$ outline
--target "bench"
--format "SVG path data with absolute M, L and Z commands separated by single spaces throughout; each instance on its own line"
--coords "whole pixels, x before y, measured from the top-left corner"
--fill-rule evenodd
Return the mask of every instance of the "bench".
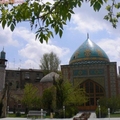
M 46 111 L 36 111 L 32 110 L 28 112 L 27 117 L 28 119 L 29 117 L 36 118 L 41 117 L 41 118 L 46 115 Z

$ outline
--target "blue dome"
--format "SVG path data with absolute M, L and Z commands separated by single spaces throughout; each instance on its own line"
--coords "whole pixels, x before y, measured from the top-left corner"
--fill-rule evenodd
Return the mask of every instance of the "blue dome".
M 87 39 L 74 53 L 71 58 L 69 64 L 83 64 L 87 63 L 85 64 L 94 63 L 104 63 L 109 62 L 109 59 L 106 53 L 96 44 L 89 39 Z

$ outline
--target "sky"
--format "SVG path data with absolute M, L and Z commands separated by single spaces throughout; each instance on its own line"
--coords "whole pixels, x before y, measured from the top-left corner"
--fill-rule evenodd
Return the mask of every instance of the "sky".
M 117 25 L 116 29 L 112 27 L 111 23 L 110 23 L 102 18 L 107 14 L 107 13 L 103 5 L 99 12 L 95 12 L 92 7 L 89 6 L 89 3 L 83 3 L 81 7 L 79 8 L 75 8 L 74 10 L 75 14 L 74 15 L 73 14 L 70 22 L 67 22 L 67 24 L 64 28 L 63 35 L 61 39 L 59 36 L 55 35 L 54 38 L 50 38 L 48 43 L 45 42 L 41 44 L 39 40 L 35 40 L 35 35 L 34 31 L 31 31 L 30 24 L 26 22 L 21 23 L 17 25 L 17 26 L 13 32 L 12 33 L 8 27 L 5 27 L 4 31 L 0 24 L 0 51 L 4 50 L 6 53 L 6 59 L 8 60 L 6 69 L 20 69 L 18 68 L 24 69 L 28 69 L 30 68 L 35 69 L 39 69 L 40 61 L 41 57 L 42 58 L 43 54 L 53 52 L 58 56 L 61 61 L 61 65 L 64 65 L 69 64 L 69 61 L 71 57 L 74 52 L 87 38 L 87 33 L 89 33 L 89 39 L 96 43 L 98 45 L 105 51 L 109 58 L 111 62 L 117 62 L 117 66 L 120 66 L 120 21 Z

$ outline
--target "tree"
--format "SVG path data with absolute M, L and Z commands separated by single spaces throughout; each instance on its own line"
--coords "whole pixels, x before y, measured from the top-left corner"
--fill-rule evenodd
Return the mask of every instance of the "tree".
M 7 113 L 7 104 L 10 96 L 9 95 L 9 89 L 11 85 L 11 83 L 7 83 L 6 81 L 5 86 L 2 92 L 1 93 L 0 106 L 0 117 L 6 117 Z
M 86 102 L 87 102 L 87 97 L 85 95 L 85 91 L 79 87 L 73 86 L 72 83 L 68 82 L 70 81 L 64 80 L 61 78 L 60 78 L 57 80 L 54 79 L 53 84 L 55 87 L 56 93 L 55 91 L 56 95 L 55 94 L 56 98 L 56 109 L 59 110 L 63 110 L 63 106 L 67 107 L 66 108 L 66 115 L 68 112 L 68 116 L 71 117 L 75 112 L 77 107 Z
M 0 7 L 1 14 L 0 19 L 0 23 L 1 23 L 3 28 L 5 28 L 5 26 L 10 27 L 11 31 L 13 31 L 18 23 L 20 23 L 24 21 L 28 21 L 30 23 L 31 29 L 35 28 L 36 39 L 39 39 L 42 44 L 44 39 L 47 43 L 50 37 L 54 37 L 54 34 L 52 33 L 59 34 L 60 38 L 62 36 L 63 32 L 64 25 L 66 25 L 67 21 L 71 19 L 71 15 L 74 14 L 74 8 L 79 7 L 81 7 L 82 3 L 84 0 L 54 0 L 54 2 L 53 4 L 49 2 L 44 3 L 42 0 L 34 0 L 34 2 L 32 2 L 28 0 L 26 0 L 26 2 L 17 5 L 12 3 L 8 4 L 1 4 Z M 119 7 L 120 9 L 120 2 L 116 2 L 116 0 L 112 0 L 111 3 L 111 5 L 107 5 L 105 9 L 109 12 L 108 13 L 104 18 L 105 19 L 112 23 L 113 27 L 117 28 L 116 27 L 116 25 L 120 16 Z M 91 7 L 93 7 L 94 11 L 99 11 L 100 7 L 111 0 L 85 0 L 86 2 L 87 3 L 89 2 Z M 118 9 L 118 10 L 115 15 L 114 9 Z
M 99 100 L 101 106 L 103 106 L 107 108 L 110 108 L 110 112 L 113 113 L 118 110 L 119 110 L 120 106 L 119 100 L 120 102 L 120 96 L 113 96 L 109 98 L 104 98 L 104 97 Z
M 40 97 L 38 93 L 38 88 L 36 87 L 32 84 L 27 83 L 25 86 L 24 90 L 23 97 L 22 101 L 25 106 L 26 106 L 28 110 L 34 108 L 38 108 L 36 109 L 40 108 L 40 100 L 41 102 Z
M 62 77 L 56 80 L 55 79 L 53 76 L 54 81 L 53 79 L 53 86 L 50 87 L 44 90 L 42 97 L 42 105 L 44 106 L 41 106 L 49 112 L 52 112 L 53 111 L 58 114 L 55 114 L 55 117 L 63 117 L 63 106 L 65 106 L 66 112 L 65 111 L 66 117 L 72 117 L 72 115 L 76 114 L 76 109 L 78 113 L 78 111 L 77 107 L 86 102 L 87 101 L 87 97 L 85 95 L 85 91 L 83 89 L 79 88 L 78 88 L 74 86 L 67 80 L 63 80 Z
M 47 53 L 43 55 L 43 56 L 40 60 L 40 64 L 41 62 L 40 67 L 41 69 L 48 73 L 51 72 L 59 71 L 58 70 L 60 63 L 60 61 L 56 54 L 52 52 L 51 53 Z
M 48 88 L 43 91 L 42 99 L 42 103 L 43 109 L 45 109 L 49 112 L 50 112 L 54 111 L 52 110 L 55 109 L 55 93 L 54 95 L 55 89 L 52 87 Z
M 64 80 L 61 78 L 57 80 L 54 80 L 54 85 L 56 89 L 56 101 L 58 109 L 63 107 L 63 105 L 69 106 L 70 105 L 78 106 L 79 105 L 84 104 L 82 103 L 86 102 L 87 98 L 86 100 L 85 91 L 83 89 L 73 86 L 69 81 L 65 80 Z

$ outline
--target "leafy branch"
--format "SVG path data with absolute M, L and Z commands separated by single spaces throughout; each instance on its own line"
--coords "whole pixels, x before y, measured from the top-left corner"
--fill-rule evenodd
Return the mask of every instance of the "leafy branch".
M 43 3 L 42 0 L 35 0 L 33 3 L 28 0 L 27 1 L 21 4 L 16 5 L 14 4 L 0 4 L 0 13 L 1 11 L 0 19 L 0 23 L 1 23 L 3 28 L 8 27 L 13 31 L 18 23 L 22 23 L 20 22 L 25 21 L 30 22 L 31 30 L 35 29 L 35 39 L 39 39 L 40 42 L 43 43 L 44 39 L 47 43 L 49 38 L 54 37 L 54 33 L 56 35 L 58 34 L 61 38 L 63 33 L 64 28 L 64 24 L 65 26 L 68 20 L 69 22 L 71 19 L 72 14 L 74 14 L 74 8 L 79 7 L 81 7 L 82 3 L 84 0 L 54 0 L 54 2 L 53 4 L 49 2 Z M 108 12 L 108 16 L 107 14 L 104 18 L 112 23 L 113 27 L 116 27 L 116 23 L 118 22 L 118 18 L 120 17 L 120 12 L 117 13 L 115 17 L 113 13 L 113 8 L 115 8 L 119 9 L 120 7 L 120 3 L 115 3 L 115 0 L 112 0 L 112 6 L 108 5 L 106 8 Z M 94 11 L 99 11 L 102 5 L 108 1 L 109 0 L 86 0 L 84 1 L 89 2 L 91 7 L 93 7 Z
M 118 10 L 120 7 L 120 2 L 116 2 L 115 0 L 112 0 L 112 4 L 111 5 L 107 5 L 106 8 L 106 9 L 108 12 L 108 14 L 103 18 L 106 20 L 112 23 L 112 25 L 115 29 L 117 26 L 118 20 L 120 17 L 120 12 Z

